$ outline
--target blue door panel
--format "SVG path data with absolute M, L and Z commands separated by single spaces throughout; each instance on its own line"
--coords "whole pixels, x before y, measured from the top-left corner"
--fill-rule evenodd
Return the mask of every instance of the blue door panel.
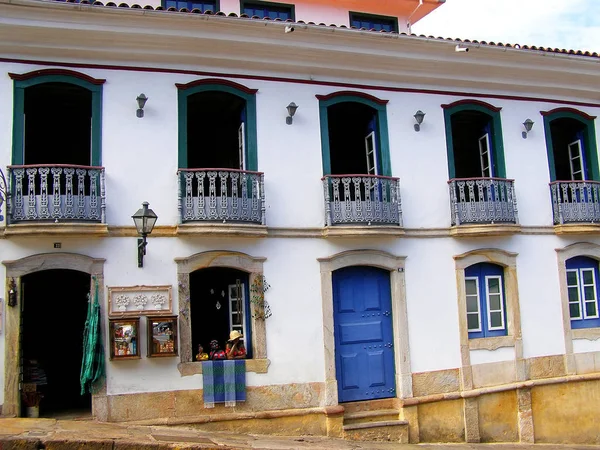
M 368 365 L 369 383 L 369 387 L 383 386 L 386 384 L 385 375 L 385 359 L 384 350 L 369 352 L 367 354 Z
M 355 293 L 355 287 L 348 283 L 344 283 L 344 284 L 340 286 L 340 301 L 339 308 L 340 312 L 355 312 L 355 305 L 354 301 Z
M 390 278 L 388 271 L 370 267 L 349 267 L 333 272 L 334 325 L 336 372 L 338 383 L 339 402 L 395 397 L 395 393 L 393 337 L 392 326 Z
M 359 370 L 360 366 L 358 354 L 353 353 L 351 354 L 346 354 L 341 356 L 342 362 L 343 372 L 345 375 L 342 381 L 343 389 L 359 389 Z
M 369 322 L 361 324 L 359 323 L 353 324 L 340 324 L 340 344 L 354 344 L 364 342 L 381 342 L 383 338 L 382 322 Z

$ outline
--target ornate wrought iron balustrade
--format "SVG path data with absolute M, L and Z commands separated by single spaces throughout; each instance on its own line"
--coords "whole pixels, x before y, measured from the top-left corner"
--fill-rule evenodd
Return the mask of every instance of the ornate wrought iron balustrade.
M 479 223 L 483 224 L 498 223 L 518 223 L 518 214 L 514 186 L 514 180 L 497 178 L 470 178 L 468 179 L 452 179 L 448 182 L 449 187 L 451 210 L 452 215 L 451 220 L 452 225 L 471 224 Z
M 179 181 L 179 206 L 180 216 L 183 223 L 196 221 L 213 222 L 231 222 L 252 223 L 265 225 L 264 173 L 258 172 L 246 171 L 231 169 L 179 169 L 178 173 Z
M 341 224 L 350 225 L 389 225 L 402 226 L 402 217 L 399 182 L 398 178 L 370 175 L 328 175 L 322 178 L 323 182 L 325 203 L 325 221 L 328 226 Z
M 8 166 L 8 173 L 9 182 L 8 213 L 9 223 L 36 221 L 91 222 L 106 223 L 105 214 L 105 187 L 104 168 L 74 165 L 52 164 L 54 165 L 40 165 Z
M 575 223 L 596 223 L 600 222 L 600 182 L 592 181 L 557 181 L 550 183 L 550 187 L 552 202 L 554 224 Z

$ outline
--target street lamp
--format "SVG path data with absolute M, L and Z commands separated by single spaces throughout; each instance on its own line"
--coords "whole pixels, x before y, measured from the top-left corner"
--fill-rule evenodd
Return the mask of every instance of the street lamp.
M 154 211 L 148 208 L 149 202 L 142 202 L 142 208 L 137 211 L 132 217 L 134 221 L 138 234 L 143 238 L 138 240 L 138 267 L 143 267 L 143 259 L 146 252 L 146 247 L 147 243 L 146 239 L 147 235 L 151 233 L 158 218 Z

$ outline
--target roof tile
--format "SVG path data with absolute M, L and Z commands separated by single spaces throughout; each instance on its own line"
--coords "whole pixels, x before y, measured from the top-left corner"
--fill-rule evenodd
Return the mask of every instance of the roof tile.
M 301 20 L 295 21 L 288 19 L 284 21 L 301 25 L 310 25 L 315 26 L 330 27 L 383 34 L 397 34 L 408 37 L 416 37 L 444 41 L 453 41 L 458 43 L 482 45 L 494 47 L 510 48 L 527 51 L 538 51 L 550 53 L 556 53 L 598 58 L 599 54 L 596 52 L 568 49 L 553 48 L 540 46 L 514 44 L 498 42 L 499 43 L 483 41 L 455 38 L 430 36 L 404 33 L 390 32 L 383 30 L 379 30 L 332 24 L 328 25 L 324 23 L 306 22 Z M 121 8 L 152 10 L 168 12 L 175 12 L 193 14 L 202 14 L 234 18 L 283 22 L 280 18 L 273 19 L 269 17 L 260 17 L 255 15 L 251 17 L 243 13 L 239 15 L 232 13 L 227 14 L 221 11 L 215 12 L 208 10 L 204 12 L 197 8 L 190 11 L 186 8 L 178 9 L 174 7 L 170 7 L 166 9 L 162 6 L 154 7 L 150 5 L 142 6 L 138 4 L 134 4 L 130 6 L 126 3 L 121 3 L 117 6 Z M 97 7 L 117 7 L 115 2 L 110 1 L 105 4 L 98 0 L 91 2 L 91 0 L 52 0 L 63 3 L 74 3 L 85 4 Z

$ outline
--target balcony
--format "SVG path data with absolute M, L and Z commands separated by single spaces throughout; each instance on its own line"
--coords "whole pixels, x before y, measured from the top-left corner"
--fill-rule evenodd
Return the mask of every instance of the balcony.
M 550 183 L 550 187 L 553 211 L 553 220 L 557 233 L 574 232 L 597 232 L 600 227 L 600 182 L 592 181 L 558 181 Z
M 179 208 L 181 224 L 178 228 L 178 234 L 194 234 L 203 232 L 211 234 L 238 235 L 266 235 L 264 184 L 264 174 L 260 172 L 216 168 L 216 169 L 178 169 L 179 187 Z
M 514 191 L 514 180 L 495 178 L 455 178 L 448 182 L 449 186 L 451 213 L 452 235 L 497 235 L 514 233 L 519 230 L 516 199 Z
M 54 164 L 50 165 L 32 165 L 8 166 L 9 194 L 7 204 L 7 222 L 9 226 L 5 234 L 80 234 L 105 234 L 107 230 L 105 225 L 99 227 L 94 224 L 106 224 L 105 209 L 105 172 L 103 167 L 96 167 L 73 165 Z
M 322 178 L 324 191 L 325 209 L 325 222 L 329 229 L 326 235 L 331 236 L 361 234 L 359 235 L 403 234 L 399 182 L 399 178 L 371 175 L 328 175 Z M 359 233 L 350 232 L 346 233 L 341 232 L 342 227 L 350 227 Z M 364 228 L 358 231 L 356 227 Z M 373 227 L 366 231 L 367 227 Z M 336 232 L 335 227 L 340 231 Z

